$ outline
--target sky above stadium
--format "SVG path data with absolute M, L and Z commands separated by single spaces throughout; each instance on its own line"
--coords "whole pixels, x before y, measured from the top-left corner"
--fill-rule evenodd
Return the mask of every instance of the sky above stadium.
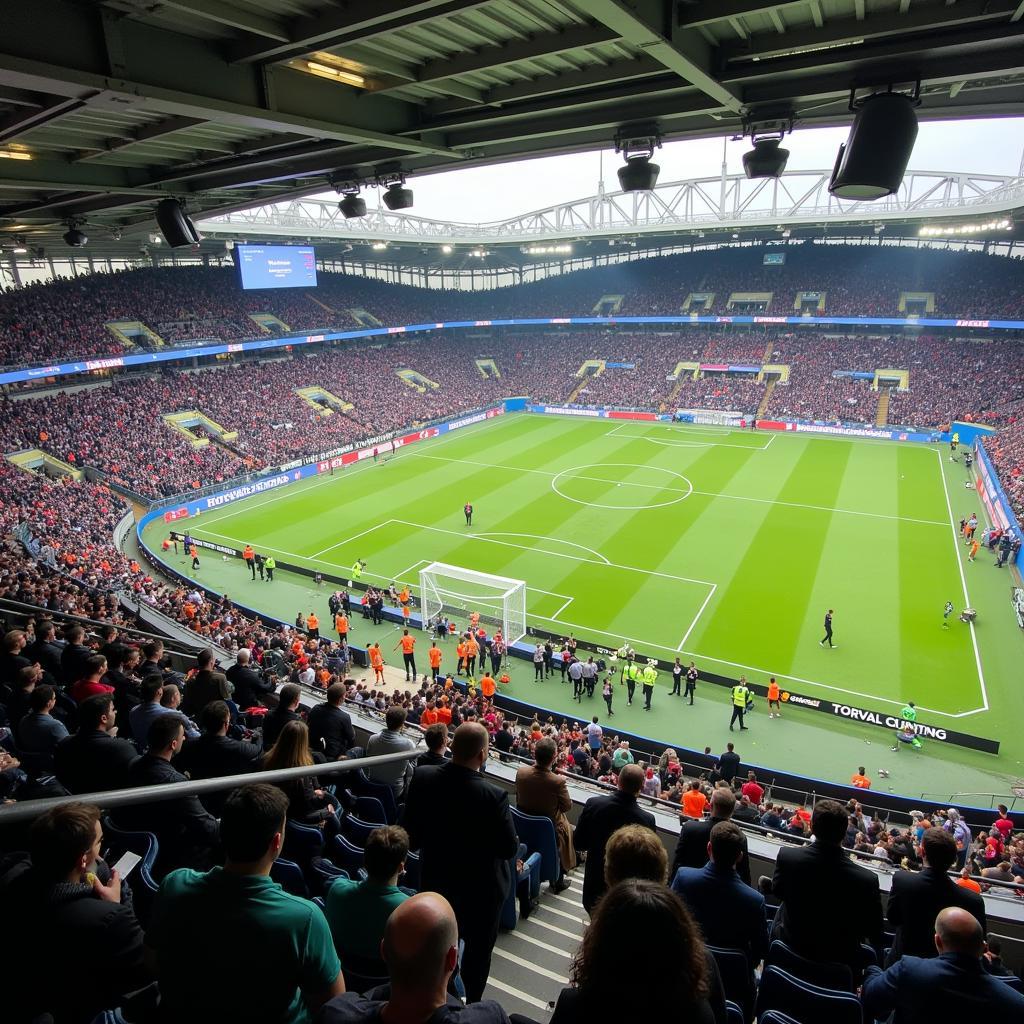
M 414 215 L 442 220 L 480 222 L 502 219 L 595 194 L 602 171 L 602 155 L 595 151 L 415 177 L 408 182 L 415 195 Z M 910 164 L 912 170 L 948 171 L 990 174 L 1018 174 L 1024 148 L 1024 118 L 946 122 L 922 122 Z M 722 158 L 722 139 L 670 142 L 656 153 L 661 183 L 720 174 Z M 783 142 L 790 153 L 789 170 L 812 170 L 832 167 L 839 146 L 849 134 L 846 128 L 797 130 Z M 610 146 L 603 153 L 603 177 L 606 191 L 618 191 L 616 172 L 622 161 Z M 749 140 L 725 143 L 728 172 L 741 172 L 741 156 L 750 146 Z M 379 203 L 379 190 L 368 190 L 366 197 L 370 209 Z M 331 192 L 323 198 L 337 198 Z

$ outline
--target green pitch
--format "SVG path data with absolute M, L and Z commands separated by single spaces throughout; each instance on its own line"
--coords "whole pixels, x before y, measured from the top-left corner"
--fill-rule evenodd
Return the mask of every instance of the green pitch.
M 1002 791 L 1020 772 L 1019 696 L 1015 683 L 1024 643 L 1009 604 L 1010 571 L 996 571 L 987 551 L 969 564 L 952 520 L 981 508 L 963 470 L 941 447 L 620 421 L 540 417 L 524 413 L 411 446 L 380 465 L 365 464 L 201 516 L 188 524 L 198 537 L 257 550 L 347 579 L 357 557 L 367 561 L 364 582 L 407 582 L 418 592 L 418 568 L 439 561 L 527 581 L 530 624 L 602 647 L 628 641 L 642 654 L 696 661 L 699 668 L 764 684 L 773 673 L 785 688 L 891 714 L 913 699 L 924 722 L 1002 741 L 999 757 L 932 743 L 918 759 L 902 790 Z M 887 733 L 788 707 L 785 741 L 764 715 L 757 716 L 759 757 L 784 757 L 783 768 L 843 778 L 863 761 L 898 762 L 906 775 L 913 753 L 890 754 Z M 683 711 L 669 701 L 663 673 L 657 717 L 618 707 L 622 725 L 662 740 L 703 747 L 728 730 L 724 707 L 715 710 L 715 735 L 679 737 Z M 245 600 L 240 565 L 205 556 L 201 578 Z M 566 691 L 538 692 L 523 672 L 516 673 L 512 694 L 568 711 Z M 944 630 L 942 611 L 946 601 L 980 610 L 976 630 L 952 618 Z M 820 647 L 826 609 L 834 609 L 834 650 Z M 291 597 L 279 616 L 290 621 L 307 598 Z M 701 700 L 721 701 L 720 688 L 705 684 Z M 461 507 L 469 500 L 475 507 L 472 527 L 466 525 Z M 979 769 L 964 777 L 956 765 Z M 258 593 L 266 608 L 271 587 Z

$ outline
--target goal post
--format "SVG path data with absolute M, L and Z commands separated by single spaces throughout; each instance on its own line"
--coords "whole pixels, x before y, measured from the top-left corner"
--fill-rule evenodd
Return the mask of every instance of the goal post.
M 441 616 L 447 615 L 461 629 L 468 628 L 470 614 L 479 613 L 481 622 L 490 627 L 489 633 L 500 628 L 507 645 L 516 642 L 526 634 L 526 581 L 481 572 L 440 562 L 434 562 L 420 570 L 419 577 L 421 600 L 422 628 L 427 629 L 429 624 Z

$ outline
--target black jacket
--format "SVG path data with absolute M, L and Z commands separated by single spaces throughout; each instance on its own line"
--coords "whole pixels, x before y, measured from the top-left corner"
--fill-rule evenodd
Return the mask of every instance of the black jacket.
M 689 820 L 684 823 L 680 831 L 670 877 L 674 877 L 677 870 L 681 867 L 703 868 L 708 862 L 707 848 L 713 826 L 723 819 L 717 818 L 709 818 L 698 820 Z M 744 835 L 744 850 L 743 855 L 736 869 L 739 876 L 747 885 L 751 885 L 751 874 L 746 839 Z
M 17 940 L 8 944 L 4 954 L 5 987 L 2 1016 L 12 1024 L 19 1024 L 45 1012 L 52 1013 L 57 1024 L 86 1024 L 102 1011 L 123 1004 L 125 996 L 146 986 L 153 979 L 143 963 L 143 933 L 131 905 L 129 887 L 123 887 L 121 905 L 99 899 L 88 884 L 50 884 L 36 875 L 26 854 L 14 854 L 0 866 L 0 899 L 7 919 L 17 929 Z M 105 866 L 97 869 L 103 875 Z
M 90 648 L 80 644 L 67 644 L 61 654 L 61 660 L 60 664 L 62 681 L 65 685 L 70 686 L 80 679 L 87 677 L 89 673 L 86 662 L 93 652 Z
M 24 649 L 24 654 L 33 662 L 37 662 L 48 676 L 44 681 L 51 685 L 59 685 L 61 681 L 61 659 L 64 647 L 53 642 L 46 642 L 38 640 Z
M 54 768 L 57 778 L 71 793 L 80 794 L 113 790 L 127 786 L 128 769 L 138 756 L 135 748 L 129 741 L 98 730 L 81 730 L 76 734 L 63 740 L 57 746 L 54 753 Z
M 719 756 L 718 763 L 718 770 L 721 778 L 731 783 L 733 779 L 739 772 L 741 760 L 737 753 L 726 751 Z
M 188 774 L 191 779 L 196 780 L 249 773 L 258 770 L 261 751 L 259 745 L 208 733 L 194 740 L 187 741 L 173 763 L 178 770 Z M 203 806 L 212 814 L 218 817 L 230 790 L 206 794 L 200 798 Z
M 317 705 L 311 709 L 307 717 L 310 745 L 323 752 L 329 761 L 335 761 L 355 745 L 355 737 L 350 715 L 340 707 L 336 707 L 325 702 Z
M 883 941 L 883 922 L 878 875 L 852 862 L 844 848 L 816 842 L 799 848 L 784 848 L 779 851 L 773 877 L 773 892 L 782 902 L 776 917 L 772 937 L 782 939 L 803 956 L 812 960 L 846 963 L 852 967 L 856 978 L 858 966 L 865 962 L 859 944 L 867 941 L 880 955 Z
M 444 765 L 419 769 L 413 773 L 403 814 L 403 823 L 410 836 L 410 848 L 421 852 L 421 890 L 437 891 L 449 899 L 460 921 L 495 916 L 506 898 L 511 880 L 509 862 L 518 850 L 518 841 L 506 793 L 487 780 L 483 774 L 450 761 Z
M 237 663 L 227 670 L 226 677 L 234 686 L 233 700 L 242 711 L 261 703 L 261 695 L 274 691 L 274 683 L 264 680 L 261 674 L 248 666 L 244 667 Z
M 635 797 L 619 790 L 610 795 L 590 798 L 584 806 L 576 827 L 573 840 L 575 848 L 587 852 L 583 890 L 583 905 L 590 912 L 605 891 L 604 872 L 605 848 L 609 837 L 622 826 L 636 824 L 655 830 L 655 819 L 653 814 L 640 808 Z
M 263 749 L 268 752 L 276 741 L 284 727 L 289 721 L 300 721 L 302 716 L 298 712 L 285 709 L 280 705 L 265 716 L 263 724 Z
M 18 674 L 22 668 L 28 667 L 33 663 L 26 655 L 28 648 L 24 648 L 22 654 L 11 654 L 0 650 L 0 685 L 7 684 L 13 688 Z
M 176 799 L 140 803 L 117 809 L 113 815 L 119 827 L 130 830 L 152 832 L 158 837 L 160 849 L 158 863 L 162 871 L 180 867 L 207 868 L 218 837 L 218 822 L 203 806 L 197 796 L 184 796 Z M 134 763 L 128 773 L 128 786 L 139 787 L 185 782 L 185 776 L 164 759 L 152 754 L 145 754 Z
M 215 700 L 226 700 L 230 698 L 230 688 L 223 672 L 211 670 L 200 670 L 185 685 L 182 700 L 181 711 L 190 717 L 196 718 L 205 706 Z
M 946 907 L 960 907 L 968 911 L 979 921 L 983 933 L 987 931 L 985 905 L 982 896 L 955 884 L 951 878 L 943 872 L 926 867 L 920 872 L 898 871 L 893 877 L 887 907 L 888 921 L 896 933 L 892 948 L 886 962 L 889 966 L 904 955 L 926 958 L 938 956 L 934 943 L 935 919 L 939 912 Z

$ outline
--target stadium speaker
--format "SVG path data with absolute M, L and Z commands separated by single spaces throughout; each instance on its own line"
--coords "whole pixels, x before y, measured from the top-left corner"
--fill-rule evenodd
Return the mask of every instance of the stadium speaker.
M 654 190 L 660 171 L 660 166 L 652 162 L 648 156 L 629 156 L 623 166 L 619 168 L 617 172 L 621 190 L 625 192 Z
M 63 236 L 64 242 L 70 247 L 84 247 L 88 242 L 88 237 L 81 230 L 71 227 Z
M 186 214 L 180 202 L 172 198 L 167 198 L 158 203 L 156 209 L 156 219 L 158 226 L 169 246 L 173 248 L 198 244 L 201 239 L 192 221 Z
M 351 219 L 361 217 L 366 215 L 366 201 L 355 193 L 347 193 L 338 205 L 340 211 L 346 219 Z
M 914 98 L 904 94 L 888 92 L 871 95 L 857 109 L 847 141 L 840 146 L 828 191 L 839 199 L 874 201 L 897 192 L 903 180 L 916 140 L 918 128 Z
M 405 187 L 401 184 L 396 183 L 387 188 L 383 194 L 383 201 L 385 205 L 389 210 L 394 211 L 411 208 L 413 205 L 413 191 Z
M 748 179 L 769 178 L 778 178 L 783 174 L 790 154 L 788 150 L 780 147 L 781 138 L 766 138 L 754 140 L 753 149 L 743 154 L 742 161 L 745 174 Z

